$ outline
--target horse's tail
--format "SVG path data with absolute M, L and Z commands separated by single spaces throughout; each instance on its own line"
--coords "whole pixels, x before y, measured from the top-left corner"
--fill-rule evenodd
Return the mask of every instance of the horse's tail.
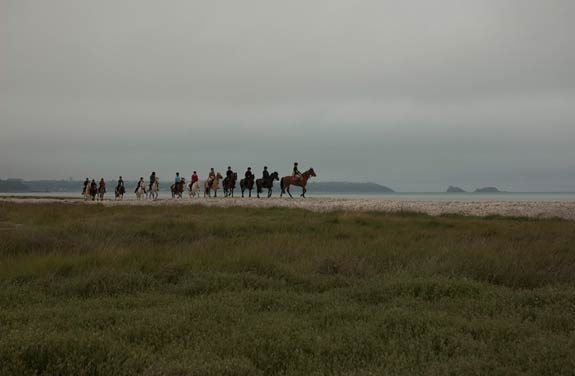
M 284 192 L 285 187 L 284 184 L 284 177 L 282 177 L 280 181 L 280 187 L 282 192 Z

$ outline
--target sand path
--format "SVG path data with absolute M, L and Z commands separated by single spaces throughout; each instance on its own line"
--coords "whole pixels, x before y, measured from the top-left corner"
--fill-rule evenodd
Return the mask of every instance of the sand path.
M 132 200 L 117 201 L 107 200 L 101 203 L 95 202 L 85 202 L 80 199 L 30 198 L 21 198 L 1 197 L 0 202 L 23 203 L 33 203 L 42 204 L 47 203 L 80 204 L 86 205 L 99 204 L 106 206 L 144 206 L 201 205 L 219 207 L 254 207 L 265 208 L 276 207 L 299 208 L 315 211 L 331 211 L 335 210 L 356 211 L 382 211 L 389 212 L 408 211 L 425 213 L 430 215 L 455 214 L 478 216 L 488 216 L 495 215 L 540 218 L 547 218 L 554 217 L 575 220 L 575 201 L 445 201 L 377 199 L 343 198 L 312 198 L 300 199 L 278 198 L 264 199 L 250 198 L 230 198 L 192 199 L 186 198 L 181 200 L 161 199 L 156 201 L 140 200 Z

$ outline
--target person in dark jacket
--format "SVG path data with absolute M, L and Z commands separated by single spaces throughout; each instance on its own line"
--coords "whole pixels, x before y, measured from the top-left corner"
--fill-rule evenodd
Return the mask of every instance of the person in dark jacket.
M 151 190 L 154 183 L 155 183 L 156 179 L 156 173 L 154 172 L 153 171 L 150 177 L 149 186 L 149 190 Z
M 270 174 L 269 173 L 267 166 L 264 166 L 264 169 L 262 173 L 262 179 L 269 179 Z
M 248 180 L 251 178 L 255 177 L 254 176 L 251 170 L 251 167 L 248 167 L 247 171 L 245 173 L 245 179 Z

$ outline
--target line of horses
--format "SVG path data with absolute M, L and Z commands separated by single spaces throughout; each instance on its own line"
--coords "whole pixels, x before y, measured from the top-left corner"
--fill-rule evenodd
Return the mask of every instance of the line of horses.
M 316 176 L 314 169 L 310 168 L 299 176 L 285 176 L 280 179 L 277 171 L 270 174 L 269 177 L 256 179 L 253 175 L 249 178 L 244 178 L 239 181 L 239 185 L 242 197 L 247 193 L 248 197 L 252 197 L 252 191 L 255 185 L 257 198 L 267 189 L 267 198 L 272 197 L 274 181 L 279 181 L 281 190 L 280 197 L 287 193 L 292 199 L 293 197 L 290 191 L 290 186 L 297 186 L 302 188 L 302 192 L 300 196 L 305 198 L 307 181 L 312 177 Z M 186 190 L 190 198 L 200 198 L 201 184 L 203 185 L 203 196 L 208 198 L 217 197 L 218 190 L 222 189 L 225 197 L 234 197 L 237 181 L 237 173 L 233 173 L 230 177 L 224 179 L 221 173 L 217 172 L 214 179 L 210 181 L 206 180 L 202 182 L 198 181 L 188 184 L 183 177 L 180 182 L 171 185 L 170 189 L 173 199 L 182 199 Z M 147 191 L 145 184 L 140 184 L 135 192 L 137 200 L 147 199 L 157 200 L 159 195 L 159 179 L 157 178 Z M 122 200 L 125 193 L 125 189 L 122 185 L 115 188 L 115 196 L 116 200 Z M 101 198 L 103 201 L 103 193 Z

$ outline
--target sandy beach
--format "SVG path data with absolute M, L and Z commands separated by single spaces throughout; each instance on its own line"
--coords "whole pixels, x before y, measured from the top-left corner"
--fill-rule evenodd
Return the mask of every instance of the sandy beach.
M 300 199 L 278 198 L 262 199 L 250 198 L 200 198 L 192 199 L 186 198 L 178 200 L 166 199 L 160 199 L 156 201 L 131 199 L 122 201 L 107 200 L 100 202 L 84 201 L 80 199 L 32 198 L 23 198 L 1 197 L 0 202 L 39 204 L 51 203 L 70 204 L 116 206 L 120 205 L 141 206 L 157 206 L 186 205 L 190 206 L 199 205 L 218 207 L 249 207 L 270 208 L 274 207 L 297 208 L 321 212 L 341 210 L 348 211 L 373 211 L 396 212 L 406 211 L 424 213 L 435 216 L 447 214 L 456 214 L 474 216 L 490 216 L 494 215 L 537 218 L 559 218 L 571 220 L 575 220 L 575 202 L 565 201 L 531 201 L 527 202 L 509 201 L 443 201 L 415 200 L 411 201 L 388 199 L 332 198 L 325 197 Z

